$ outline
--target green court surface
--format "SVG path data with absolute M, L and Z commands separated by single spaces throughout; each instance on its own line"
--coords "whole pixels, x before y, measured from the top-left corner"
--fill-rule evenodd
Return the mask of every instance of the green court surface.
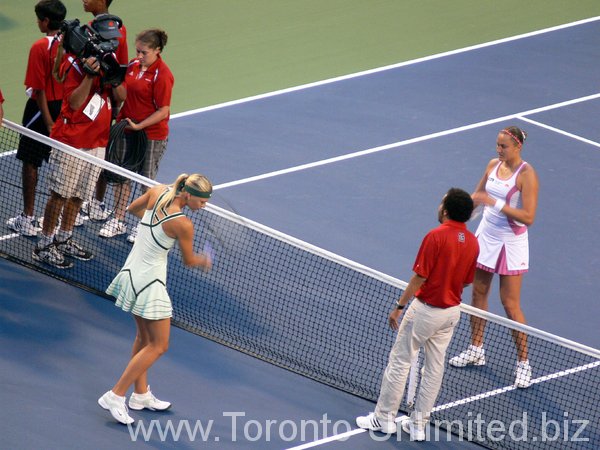
M 145 28 L 160 27 L 168 32 L 170 40 L 163 55 L 176 77 L 172 109 L 175 113 L 422 57 L 600 15 L 600 3 L 596 0 L 453 0 L 429 0 L 418 2 L 401 0 L 203 0 L 114 0 L 110 11 L 122 17 L 127 27 L 130 56 L 133 56 L 134 35 Z M 19 123 L 25 101 L 23 83 L 28 51 L 32 42 L 41 36 L 37 28 L 34 10 L 35 1 L 3 0 L 0 12 L 0 42 L 2 58 L 0 84 L 5 96 L 5 118 Z M 70 19 L 88 20 L 91 16 L 84 12 L 80 0 L 64 0 Z M 527 64 L 516 55 L 510 64 Z

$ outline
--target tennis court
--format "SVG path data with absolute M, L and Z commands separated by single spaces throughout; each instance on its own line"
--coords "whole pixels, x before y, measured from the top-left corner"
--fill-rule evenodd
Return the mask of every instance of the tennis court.
M 496 132 L 506 125 L 518 125 L 530 133 L 523 154 L 540 175 L 541 192 L 537 220 L 531 231 L 532 270 L 525 278 L 522 295 L 525 314 L 532 326 L 599 349 L 600 337 L 595 328 L 598 307 L 594 304 L 600 255 L 592 224 L 599 223 L 600 136 L 595 123 L 600 103 L 598 56 L 600 21 L 596 18 L 539 32 L 461 49 L 271 93 L 173 115 L 169 148 L 157 178 L 165 183 L 196 166 L 218 186 L 215 204 L 234 208 L 243 217 L 393 277 L 407 280 L 422 235 L 436 224 L 436 205 L 450 185 L 472 190 L 493 153 Z M 103 299 L 2 260 L 3 306 L 1 326 L 3 403 L 11 406 L 1 413 L 10 448 L 50 447 L 135 447 L 128 429 L 114 425 L 95 404 L 95 399 L 125 363 L 133 331 L 131 320 Z M 145 413 L 143 423 L 159 420 L 212 426 L 203 447 L 288 448 L 313 443 L 324 448 L 390 448 L 416 446 L 406 440 L 377 442 L 367 433 L 353 432 L 343 441 L 318 442 L 323 436 L 347 432 L 355 417 L 373 409 L 372 402 L 316 382 L 179 329 L 174 328 L 171 349 L 152 372 L 152 378 L 178 407 L 165 417 Z M 598 373 L 594 358 L 545 366 L 531 395 L 527 392 L 494 393 L 510 380 L 508 367 L 492 373 L 468 373 L 493 396 L 506 395 L 517 410 L 544 396 L 553 404 L 554 413 L 573 426 L 567 437 L 573 437 L 575 420 L 590 419 L 586 442 L 569 442 L 572 448 L 595 448 L 599 441 L 598 418 L 568 409 L 570 368 L 581 367 L 587 381 Z M 234 320 L 257 335 L 282 336 L 273 322 L 264 321 L 249 305 Z M 114 267 L 92 262 L 99 286 L 112 276 L 128 246 L 117 238 L 104 252 L 115 256 Z M 348 320 L 360 322 L 362 302 L 380 302 L 383 328 L 390 298 L 371 299 L 367 293 L 348 304 Z M 145 446 L 192 447 L 199 439 L 161 440 L 156 432 Z M 318 308 L 309 312 L 300 310 L 288 320 L 311 324 L 319 314 Z M 292 435 L 293 426 L 309 420 L 307 436 Z M 489 310 L 503 316 L 495 286 Z M 596 383 L 577 388 L 598 401 Z M 443 407 L 466 397 L 451 395 L 438 399 Z M 547 387 L 546 378 L 558 375 L 562 387 Z M 360 350 L 366 341 L 351 343 L 369 362 L 369 352 Z M 455 444 L 427 442 L 424 448 L 445 448 Z M 236 295 L 221 295 L 233 308 Z M 325 434 L 319 419 L 331 419 Z M 266 439 L 267 421 L 271 420 L 271 439 Z M 320 425 L 320 432 L 311 434 L 313 423 Z M 547 445 L 565 448 L 564 442 L 553 442 Z M 207 316 L 221 315 L 207 307 Z M 94 236 L 92 224 L 83 232 Z M 381 373 L 371 374 L 376 384 Z M 33 425 L 40 433 L 26 432 Z M 378 344 L 389 349 L 390 340 Z M 65 423 L 66 434 L 57 423 Z M 238 428 L 232 431 L 235 416 Z

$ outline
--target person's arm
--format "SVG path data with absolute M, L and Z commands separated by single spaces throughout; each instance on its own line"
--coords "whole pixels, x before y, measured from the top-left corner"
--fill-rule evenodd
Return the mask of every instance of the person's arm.
M 532 166 L 528 165 L 518 174 L 517 186 L 521 192 L 521 198 L 522 208 L 514 208 L 502 202 L 498 204 L 499 210 L 509 218 L 517 221 L 529 226 L 533 224 L 536 212 L 538 200 L 539 183 L 537 175 Z M 498 200 L 484 193 L 474 193 L 474 201 L 493 207 L 497 204 Z
M 49 133 L 54 125 L 54 122 L 51 116 L 48 106 L 47 98 L 44 90 L 34 90 L 36 98 L 36 103 L 41 113 L 43 121 Z
M 144 194 L 137 198 L 127 207 L 126 212 L 130 213 L 140 219 L 143 217 L 144 213 L 148 206 L 149 200 L 153 194 L 153 188 L 144 193 Z
M 192 222 L 186 217 L 181 217 L 172 221 L 175 234 L 178 241 L 181 252 L 184 265 L 188 267 L 201 267 L 205 270 L 211 269 L 212 262 L 210 258 L 207 254 L 199 254 L 194 252 L 193 247 L 194 228 Z
M 170 106 L 167 105 L 159 108 L 153 113 L 142 121 L 138 123 L 133 122 L 130 118 L 124 119 L 128 122 L 128 126 L 131 130 L 138 131 L 144 129 L 157 123 L 169 117 L 170 111 Z
M 4 113 L 2 103 L 4 102 L 0 102 L 0 127 L 2 126 L 2 122 Z M 0 95 L 1 97 L 1 93 Z
M 420 276 L 415 273 L 411 278 L 407 286 L 398 300 L 392 311 L 389 315 L 388 320 L 389 325 L 392 329 L 397 330 L 399 326 L 398 324 L 398 320 L 402 314 L 405 308 L 408 303 L 414 296 L 419 289 L 426 280 L 426 278 Z
M 485 188 L 488 177 L 490 172 L 493 168 L 498 162 L 498 159 L 492 159 L 487 165 L 483 175 L 479 181 L 472 195 L 472 197 L 475 203 L 475 206 L 482 203 L 480 195 L 483 194 L 487 195 Z
M 83 106 L 89 95 L 93 84 L 94 78 L 99 75 L 92 75 L 86 72 L 78 87 L 73 90 L 68 99 L 68 103 L 70 108 L 75 111 L 80 109 Z M 100 66 L 96 58 L 92 57 L 84 59 L 82 63 L 98 74 L 100 70 Z
M 112 96 L 115 105 L 121 105 L 121 103 L 125 101 L 127 95 L 127 91 L 125 83 L 121 82 L 120 84 L 116 86 L 112 86 Z

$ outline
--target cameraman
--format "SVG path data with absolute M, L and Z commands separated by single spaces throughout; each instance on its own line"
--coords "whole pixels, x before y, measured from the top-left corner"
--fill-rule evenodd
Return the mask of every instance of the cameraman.
M 112 112 L 112 102 L 119 103 L 126 99 L 126 89 L 123 83 L 108 84 L 103 82 L 100 63 L 94 56 L 78 58 L 68 54 L 63 63 L 66 73 L 63 85 L 63 101 L 60 114 L 52 130 L 50 137 L 77 148 L 90 155 L 104 159 L 106 146 L 108 141 Z M 74 224 L 83 199 L 91 197 L 100 171 L 99 167 L 54 148 L 50 158 L 51 172 L 49 178 L 50 197 L 46 205 L 42 230 L 33 253 L 34 259 L 58 268 L 70 268 L 73 264 L 70 258 L 89 260 L 93 258 L 93 254 L 76 243 L 72 237 Z M 55 233 L 58 221 L 62 214 L 60 229 Z

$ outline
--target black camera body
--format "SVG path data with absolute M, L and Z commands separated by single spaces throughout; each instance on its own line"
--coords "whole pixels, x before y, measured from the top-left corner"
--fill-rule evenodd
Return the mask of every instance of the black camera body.
M 95 19 L 91 26 L 86 24 L 81 25 L 79 19 L 69 20 L 63 21 L 61 28 L 63 49 L 68 52 L 73 54 L 79 58 L 84 58 L 95 57 L 101 66 L 103 81 L 113 85 L 117 85 L 123 81 L 125 76 L 127 66 L 119 64 L 114 54 L 119 44 L 117 38 L 120 34 L 117 29 L 121 27 L 121 20 L 116 16 L 105 15 L 100 19 Z

